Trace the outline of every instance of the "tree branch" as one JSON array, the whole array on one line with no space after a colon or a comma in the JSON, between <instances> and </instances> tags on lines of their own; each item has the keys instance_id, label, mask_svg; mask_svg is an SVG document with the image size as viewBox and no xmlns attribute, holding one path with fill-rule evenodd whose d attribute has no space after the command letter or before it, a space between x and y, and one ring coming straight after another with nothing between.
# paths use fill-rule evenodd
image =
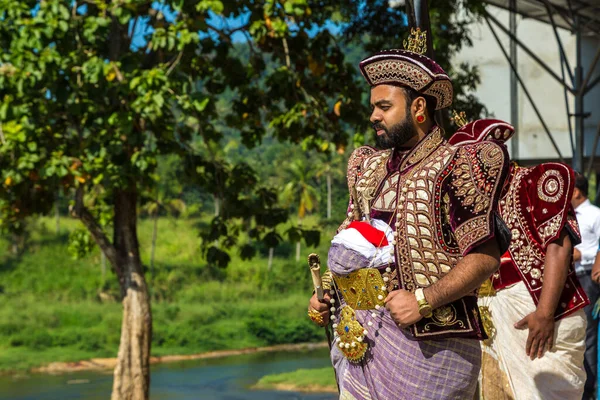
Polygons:
<instances>
[{"instance_id":1,"label":"tree branch","mask_svg":"<svg viewBox=\"0 0 600 400\"><path fill-rule=\"evenodd\" d=\"M228 30L227 33L209 24L206 24L209 29L217 33L221 39L229 43L231 42L231 40L230 35L231 35L238 31L244 31L248 26L248 24L244 25L241 26L231 30Z\"/></svg>"},{"instance_id":2,"label":"tree branch","mask_svg":"<svg viewBox=\"0 0 600 400\"><path fill-rule=\"evenodd\" d=\"M288 45L287 40L284 36L282 39L285 55L286 65L289 70L291 67L291 63Z\"/></svg>"},{"instance_id":3,"label":"tree branch","mask_svg":"<svg viewBox=\"0 0 600 400\"><path fill-rule=\"evenodd\" d=\"M123 273L119 268L117 253L115 248L106 235L100 225L89 211L83 204L83 187L81 186L77 188L75 199L75 206L73 211L73 215L80 220L88 230L112 266L114 271L120 279Z\"/></svg>"},{"instance_id":4,"label":"tree branch","mask_svg":"<svg viewBox=\"0 0 600 400\"><path fill-rule=\"evenodd\" d=\"M2 126L2 122L0 120L0 139L3 145L5 145L6 144L6 140L3 132Z\"/></svg>"},{"instance_id":5,"label":"tree branch","mask_svg":"<svg viewBox=\"0 0 600 400\"><path fill-rule=\"evenodd\" d=\"M170 74L175 68L179 63L181 59L183 54L183 50L181 50L178 54L176 58L173 62L168 69L166 73L166 76L169 76Z\"/></svg>"}]
</instances>

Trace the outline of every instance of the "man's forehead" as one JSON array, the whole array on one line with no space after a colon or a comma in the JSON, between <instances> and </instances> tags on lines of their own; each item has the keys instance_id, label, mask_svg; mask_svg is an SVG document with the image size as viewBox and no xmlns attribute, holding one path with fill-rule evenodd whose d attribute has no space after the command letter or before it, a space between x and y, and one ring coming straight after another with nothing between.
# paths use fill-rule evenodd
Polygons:
<instances>
[{"instance_id":1,"label":"man's forehead","mask_svg":"<svg viewBox=\"0 0 600 400\"><path fill-rule=\"evenodd\" d=\"M378 85L371 88L371 103L375 103L379 101L385 101L383 100L391 101L403 99L405 95L404 91L400 87L392 85L388 85L382 84L383 85Z\"/></svg>"}]
</instances>

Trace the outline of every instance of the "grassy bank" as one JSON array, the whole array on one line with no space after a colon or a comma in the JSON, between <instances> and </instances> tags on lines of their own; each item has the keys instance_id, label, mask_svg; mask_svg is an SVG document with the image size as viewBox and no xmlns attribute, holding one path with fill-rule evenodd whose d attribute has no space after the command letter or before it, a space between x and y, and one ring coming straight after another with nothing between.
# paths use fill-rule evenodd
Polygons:
<instances>
[{"instance_id":1,"label":"grassy bank","mask_svg":"<svg viewBox=\"0 0 600 400\"><path fill-rule=\"evenodd\" d=\"M292 372L265 376L258 381L254 388L258 389L277 390L312 392L337 392L337 386L335 381L334 370L330 367L318 369L302 369Z\"/></svg>"},{"instance_id":2,"label":"grassy bank","mask_svg":"<svg viewBox=\"0 0 600 400\"><path fill-rule=\"evenodd\" d=\"M201 352L323 340L322 330L314 327L306 317L306 304L312 284L304 261L307 254L316 249L304 249L301 262L295 263L293 244L282 245L275 252L276 256L271 271L267 270L266 249L258 249L260 256L244 262L234 253L229 268L221 269L207 265L201 258L196 226L202 220L160 219L155 268L147 273L151 293L154 325L152 354L158 356L173 354L192 354ZM49 226L55 226L52 219L40 219L34 226L27 251L18 258L5 253L0 260L0 371L22 370L56 361L75 361L97 357L116 357L120 335L121 307L118 301L118 285L109 265L103 277L100 253L96 250L83 260L73 260L67 253L69 232L78 227L78 221L63 218L59 235ZM149 264L152 221L141 220L139 230L143 262ZM321 256L326 256L327 240L323 239L319 250ZM0 248L7 248L5 241Z\"/></svg>"}]
</instances>

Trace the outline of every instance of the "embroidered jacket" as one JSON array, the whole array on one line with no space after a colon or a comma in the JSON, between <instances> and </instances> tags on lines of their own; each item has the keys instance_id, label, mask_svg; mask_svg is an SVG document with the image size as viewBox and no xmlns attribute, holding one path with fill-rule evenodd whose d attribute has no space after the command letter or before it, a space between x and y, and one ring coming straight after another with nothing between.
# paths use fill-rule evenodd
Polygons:
<instances>
[{"instance_id":1,"label":"embroidered jacket","mask_svg":"<svg viewBox=\"0 0 600 400\"><path fill-rule=\"evenodd\" d=\"M542 290L544 267L547 246L559 237L563 228L568 231L574 246L580 242L580 235L573 209L570 203L574 186L574 173L568 166L557 163L545 163L532 168L512 167L508 183L499 205L500 215L511 231L512 239L507 252L502 258L501 269L492 276L492 284L497 291L523 280L537 307ZM577 278L572 261L555 315L556 320L588 305L589 301Z\"/></svg>"},{"instance_id":2,"label":"embroidered jacket","mask_svg":"<svg viewBox=\"0 0 600 400\"><path fill-rule=\"evenodd\" d=\"M530 168L512 166L500 201L499 210L501 217L511 231L512 239L507 252L503 255L499 271L492 276L493 289L501 290L522 280L530 293L537 307L542 289L545 258L548 244L557 239L564 228L568 232L574 245L580 242L579 228L570 202L574 186L574 173L568 166L557 163L546 163ZM514 135L514 128L509 124L500 120L485 119L474 121L463 126L449 139L450 143L458 145L468 145L491 139L503 143ZM571 262L563 291L554 318L559 319L587 305L589 301L578 280Z\"/></svg>"},{"instance_id":3,"label":"embroidered jacket","mask_svg":"<svg viewBox=\"0 0 600 400\"><path fill-rule=\"evenodd\" d=\"M498 219L495 213L502 188L508 172L508 156L504 147L492 142L482 142L467 146L451 146L443 137L440 129L436 127L408 153L389 150L377 151L369 147L361 147L354 152L349 161L348 182L351 195L351 209L359 208L363 215L381 219L396 228L395 261L398 285L404 289L413 292L420 287L424 288L434 284L456 266L459 260L477 246L496 236ZM485 338L477 305L476 292L435 310L431 318L424 318L409 328L414 338L422 340L456 337ZM350 216L340 228L347 226Z\"/></svg>"}]
</instances>

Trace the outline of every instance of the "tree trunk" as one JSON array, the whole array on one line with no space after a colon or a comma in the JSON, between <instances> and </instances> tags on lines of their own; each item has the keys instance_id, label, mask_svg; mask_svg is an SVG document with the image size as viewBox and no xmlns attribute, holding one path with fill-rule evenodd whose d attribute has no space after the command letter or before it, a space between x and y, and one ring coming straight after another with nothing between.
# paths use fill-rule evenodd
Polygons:
<instances>
[{"instance_id":1,"label":"tree trunk","mask_svg":"<svg viewBox=\"0 0 600 400\"><path fill-rule=\"evenodd\" d=\"M301 245L301 240L298 240L296 244L296 262L298 262L300 261ZM300 228L302 225L302 218L299 218L298 221L298 227Z\"/></svg>"},{"instance_id":2,"label":"tree trunk","mask_svg":"<svg viewBox=\"0 0 600 400\"><path fill-rule=\"evenodd\" d=\"M298 241L296 244L296 262L298 262L300 261L301 245L301 241Z\"/></svg>"},{"instance_id":3,"label":"tree trunk","mask_svg":"<svg viewBox=\"0 0 600 400\"><path fill-rule=\"evenodd\" d=\"M120 280L123 308L123 315L121 337L117 364L114 373L112 400L145 400L149 398L150 375L149 361L151 346L152 324L150 301L141 263L136 225L137 221L136 209L137 195L134 188L128 191L122 190L115 192L114 235L114 245L116 252L117 269L123 272Z\"/></svg>"},{"instance_id":4,"label":"tree trunk","mask_svg":"<svg viewBox=\"0 0 600 400\"><path fill-rule=\"evenodd\" d=\"M11 236L11 252L13 256L15 256L19 255L19 235L15 233L12 233Z\"/></svg>"},{"instance_id":5,"label":"tree trunk","mask_svg":"<svg viewBox=\"0 0 600 400\"><path fill-rule=\"evenodd\" d=\"M153 232L152 237L151 249L150 268L151 278L150 276L151 281L151 283L154 276L154 266L155 252L157 239L158 217L158 211L157 211L154 216Z\"/></svg>"},{"instance_id":6,"label":"tree trunk","mask_svg":"<svg viewBox=\"0 0 600 400\"><path fill-rule=\"evenodd\" d=\"M58 197L55 201L55 215L56 231L57 236L60 232L60 215Z\"/></svg>"},{"instance_id":7,"label":"tree trunk","mask_svg":"<svg viewBox=\"0 0 600 400\"><path fill-rule=\"evenodd\" d=\"M268 271L271 271L273 259L274 252L274 248L272 247L269 248L268 259Z\"/></svg>"},{"instance_id":8,"label":"tree trunk","mask_svg":"<svg viewBox=\"0 0 600 400\"><path fill-rule=\"evenodd\" d=\"M215 213L215 217L220 215L220 201L219 197L215 195L214 197Z\"/></svg>"},{"instance_id":9,"label":"tree trunk","mask_svg":"<svg viewBox=\"0 0 600 400\"><path fill-rule=\"evenodd\" d=\"M331 205L332 200L331 196L332 196L331 190L332 182L331 172L329 171L328 171L326 176L327 180L327 219L330 220L331 218L331 211L332 203Z\"/></svg>"},{"instance_id":10,"label":"tree trunk","mask_svg":"<svg viewBox=\"0 0 600 400\"><path fill-rule=\"evenodd\" d=\"M106 256L104 252L101 252L101 267L102 281L103 285L105 283L106 275Z\"/></svg>"}]
</instances>

